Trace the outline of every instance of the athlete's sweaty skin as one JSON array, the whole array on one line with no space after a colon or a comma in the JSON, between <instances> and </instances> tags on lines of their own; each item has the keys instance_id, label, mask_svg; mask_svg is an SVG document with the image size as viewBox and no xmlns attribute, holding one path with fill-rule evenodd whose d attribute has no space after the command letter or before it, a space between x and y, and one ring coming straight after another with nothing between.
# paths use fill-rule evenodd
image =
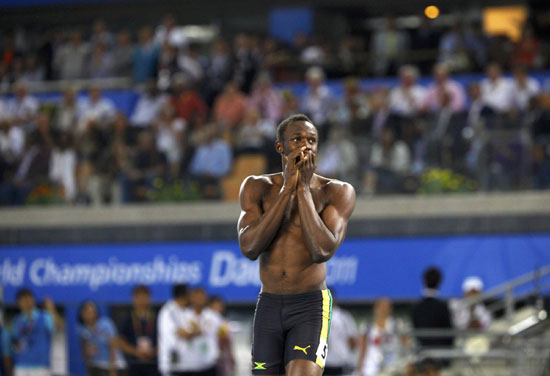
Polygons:
<instances>
[{"instance_id":1,"label":"athlete's sweaty skin","mask_svg":"<svg viewBox=\"0 0 550 376\"><path fill-rule=\"evenodd\" d=\"M262 292L277 294L294 294L325 289L326 262L332 257L344 239L349 218L355 205L355 192L351 184L315 175L318 133L314 125L306 121L293 121L285 130L282 138L275 143L276 150L281 154L283 169L281 173L249 177L242 183L240 195L241 213L238 224L240 250L244 256L252 260L260 259L260 276L262 284ZM295 359L287 365L287 375L321 375L322 369L309 360Z\"/></svg>"}]
</instances>

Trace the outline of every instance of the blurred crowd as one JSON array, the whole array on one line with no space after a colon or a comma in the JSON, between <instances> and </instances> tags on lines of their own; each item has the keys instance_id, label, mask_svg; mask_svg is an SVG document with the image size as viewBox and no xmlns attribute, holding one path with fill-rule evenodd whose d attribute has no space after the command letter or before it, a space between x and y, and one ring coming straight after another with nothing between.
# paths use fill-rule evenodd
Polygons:
<instances>
[{"instance_id":1,"label":"blurred crowd","mask_svg":"<svg viewBox=\"0 0 550 376\"><path fill-rule=\"evenodd\" d=\"M233 376L239 374L234 340L235 324L225 318L225 303L219 296L209 297L203 288L177 284L172 289L172 298L158 309L153 306L151 292L147 286L137 284L132 291L132 308L115 320L100 310L94 301L85 301L79 306L76 331L83 361L90 376L142 375L183 376ZM438 289L443 277L438 267L429 267L423 274L423 297L413 305L408 315L395 316L391 300L382 297L375 302L371 315L361 317L355 316L333 301L329 342L329 350L324 374L372 376L386 374L409 376L437 376L441 370L449 366L452 358L448 354L442 357L424 356L422 351L447 350L464 346L464 337L454 337L460 331L478 339L492 325L493 315L482 303L471 303L483 290L483 282L477 275L466 278L463 283L464 298L447 302L438 298ZM0 374L11 376L52 376L50 357L53 336L56 332L67 333L66 322L48 297L40 309L31 290L24 288L18 291L16 299L19 311L6 326L0 327L2 338L0 349L3 360Z\"/></svg>"},{"instance_id":2,"label":"blurred crowd","mask_svg":"<svg viewBox=\"0 0 550 376\"><path fill-rule=\"evenodd\" d=\"M67 42L64 34L43 34L42 46L35 46L18 33L4 40L2 81L13 86L14 95L0 98L0 205L64 203L89 204L226 198L222 182L231 175L236 162L242 155L258 155L265 161L265 172L280 171L280 158L274 150L275 128L282 119L297 112L308 114L321 133L317 173L351 182L360 194L391 193L429 193L550 188L550 95L530 73L550 61L537 41L525 42L534 38L533 28L525 25L524 38L511 47L494 49L514 53L500 58L484 47L481 28L474 33L457 26L435 38L440 54L426 66L407 64L406 54L381 53L372 66L380 75L397 74L399 80L394 86L365 89L354 68L336 75L322 57L325 50L301 34L296 36L296 47L287 51L301 52L305 93L296 93L273 81L282 74L273 62L280 49L277 42L239 34L232 45L217 39L207 49L188 40L170 15L155 29L144 27L139 33L139 43L133 46L129 32L112 33L101 19L94 24L90 38L84 42L80 31L74 31ZM29 90L34 80L112 77L118 72L141 84L139 99L128 116L94 84L84 93L69 83L60 100L38 100ZM395 47L395 51L405 51L415 39L389 22L373 34L371 48ZM486 77L465 87L452 73L471 70L483 69ZM341 77L343 95L336 95L327 82L327 74ZM429 85L419 85L420 69L432 72ZM511 69L511 76L503 75L503 68ZM341 49L354 44L342 42ZM353 56L340 51L337 56ZM457 61L471 62L462 67ZM31 53L42 53L40 59Z\"/></svg>"}]
</instances>

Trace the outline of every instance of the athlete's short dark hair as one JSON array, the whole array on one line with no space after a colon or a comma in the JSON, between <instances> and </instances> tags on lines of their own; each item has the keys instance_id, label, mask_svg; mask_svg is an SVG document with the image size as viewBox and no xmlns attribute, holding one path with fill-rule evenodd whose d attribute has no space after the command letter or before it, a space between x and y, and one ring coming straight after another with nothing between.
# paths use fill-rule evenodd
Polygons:
<instances>
[{"instance_id":1,"label":"athlete's short dark hair","mask_svg":"<svg viewBox=\"0 0 550 376\"><path fill-rule=\"evenodd\" d=\"M437 289L442 279L442 274L438 267L429 267L429 268L425 270L423 277L424 285L428 288L433 289Z\"/></svg>"},{"instance_id":2,"label":"athlete's short dark hair","mask_svg":"<svg viewBox=\"0 0 550 376\"><path fill-rule=\"evenodd\" d=\"M177 284L173 286L172 291L173 298L183 298L187 296L187 285L183 284Z\"/></svg>"},{"instance_id":3,"label":"athlete's short dark hair","mask_svg":"<svg viewBox=\"0 0 550 376\"><path fill-rule=\"evenodd\" d=\"M34 294L33 293L30 289L26 288L22 288L18 290L16 294L16 301L20 301L18 300L24 297L29 296L34 298Z\"/></svg>"},{"instance_id":4,"label":"athlete's short dark hair","mask_svg":"<svg viewBox=\"0 0 550 376\"><path fill-rule=\"evenodd\" d=\"M304 114L295 114L288 117L282 121L280 123L277 127L277 138L278 142L283 140L284 133L287 127L295 122L301 121L313 123L309 118L309 117Z\"/></svg>"}]
</instances>

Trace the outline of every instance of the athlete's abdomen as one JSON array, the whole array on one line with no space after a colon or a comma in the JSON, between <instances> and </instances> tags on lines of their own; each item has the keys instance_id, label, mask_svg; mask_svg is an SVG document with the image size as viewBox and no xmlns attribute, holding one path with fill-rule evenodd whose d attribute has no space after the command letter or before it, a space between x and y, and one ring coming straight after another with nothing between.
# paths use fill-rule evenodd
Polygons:
<instances>
[{"instance_id":1,"label":"athlete's abdomen","mask_svg":"<svg viewBox=\"0 0 550 376\"><path fill-rule=\"evenodd\" d=\"M301 229L297 230L285 231L283 235L276 239L272 245L270 250L261 255L260 260L260 276L262 283L262 291L279 294L287 294L307 292L321 289L325 287L325 283L326 269L325 264L316 264L312 262L312 258L303 241L301 235Z\"/></svg>"}]
</instances>

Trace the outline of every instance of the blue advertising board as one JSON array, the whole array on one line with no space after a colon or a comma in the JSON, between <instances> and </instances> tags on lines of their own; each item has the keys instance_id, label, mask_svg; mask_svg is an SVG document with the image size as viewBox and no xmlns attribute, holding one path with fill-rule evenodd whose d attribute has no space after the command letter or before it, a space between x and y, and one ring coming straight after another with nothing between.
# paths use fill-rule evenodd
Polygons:
<instances>
[{"instance_id":1,"label":"blue advertising board","mask_svg":"<svg viewBox=\"0 0 550 376\"><path fill-rule=\"evenodd\" d=\"M5 301L14 303L15 291L22 286L32 287L38 297L49 296L57 302L74 303L88 297L105 303L128 302L131 287L139 283L150 285L155 302L169 299L170 286L177 282L204 286L210 293L220 295L230 301L253 302L260 288L257 262L253 262L241 256L236 241L216 242L64 245L50 246L0 246L0 281L4 287ZM437 265L442 269L445 276L441 291L444 296L461 296L461 283L465 276L477 275L483 278L487 288L550 263L550 234L526 234L522 235L426 237L347 239L327 265L327 284L336 290L340 300L362 300L385 296L395 299L413 299L419 296L421 288L420 277L423 269L430 265Z\"/></svg>"},{"instance_id":2,"label":"blue advertising board","mask_svg":"<svg viewBox=\"0 0 550 376\"><path fill-rule=\"evenodd\" d=\"M220 295L230 302L254 302L260 287L257 262L252 262L241 256L236 241L215 242L65 245L47 246L0 246L0 279L8 305L15 303L15 292L22 287L31 287L40 302L46 295L65 308L70 375L86 375L76 334L76 318L79 304L86 299L94 299L104 313L112 303L129 303L131 289L136 283L150 285L154 301L161 303L169 298L170 286L175 283L186 283L192 286L204 286L210 294ZM421 288L420 276L427 266L436 265L442 269L444 276L441 292L444 297L460 296L463 278L470 275L480 275L488 288L550 263L550 234L521 234L515 235L380 238L347 239L327 265L327 284L336 292L338 300L371 300L384 296L394 299L415 299L420 296Z\"/></svg>"}]
</instances>

